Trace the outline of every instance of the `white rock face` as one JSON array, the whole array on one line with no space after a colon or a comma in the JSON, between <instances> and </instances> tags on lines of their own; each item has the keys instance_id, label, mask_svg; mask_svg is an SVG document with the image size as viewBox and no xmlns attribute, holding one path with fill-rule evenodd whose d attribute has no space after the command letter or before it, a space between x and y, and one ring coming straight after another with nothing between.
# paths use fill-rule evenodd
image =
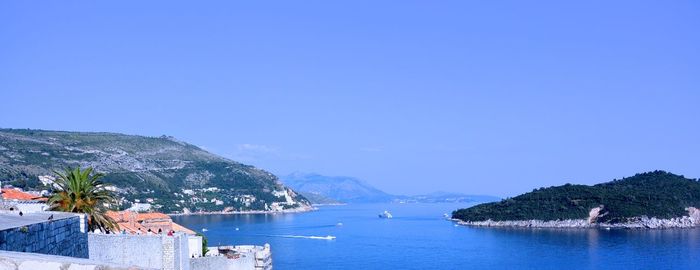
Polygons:
<instances>
[{"instance_id":1,"label":"white rock face","mask_svg":"<svg viewBox=\"0 0 700 270\"><path fill-rule=\"evenodd\" d=\"M685 209L688 211L689 217L694 223L700 223L700 209L698 209L694 207L689 207Z\"/></svg>"},{"instance_id":2,"label":"white rock face","mask_svg":"<svg viewBox=\"0 0 700 270\"><path fill-rule=\"evenodd\" d=\"M591 209L589 213L588 223L591 224L595 223L596 220L600 213L600 212L603 208L602 204L601 206L597 207Z\"/></svg>"}]
</instances>

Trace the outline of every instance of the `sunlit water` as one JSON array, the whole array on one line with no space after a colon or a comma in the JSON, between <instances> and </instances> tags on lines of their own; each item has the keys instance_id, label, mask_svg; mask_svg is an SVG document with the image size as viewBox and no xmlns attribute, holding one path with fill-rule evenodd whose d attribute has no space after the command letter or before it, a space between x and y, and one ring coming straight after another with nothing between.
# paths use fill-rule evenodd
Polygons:
<instances>
[{"instance_id":1,"label":"sunlit water","mask_svg":"<svg viewBox=\"0 0 700 270\"><path fill-rule=\"evenodd\" d=\"M456 227L453 223L444 219L443 214L468 205L462 204L356 204L341 206L323 206L317 211L299 214L251 215L211 215L174 217L174 221L200 232L205 227L210 246L271 243L275 269L530 269L700 269L700 229L654 230L614 230L580 229L555 230L549 229L512 229ZM394 215L394 219L379 219L378 214L387 209ZM334 240L319 239L326 236L336 236Z\"/></svg>"}]
</instances>

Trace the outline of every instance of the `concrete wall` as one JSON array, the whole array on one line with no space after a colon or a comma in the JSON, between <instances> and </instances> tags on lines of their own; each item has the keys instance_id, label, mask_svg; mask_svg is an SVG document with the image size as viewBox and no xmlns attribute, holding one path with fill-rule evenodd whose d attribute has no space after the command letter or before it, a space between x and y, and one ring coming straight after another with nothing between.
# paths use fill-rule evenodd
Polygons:
<instances>
[{"instance_id":1,"label":"concrete wall","mask_svg":"<svg viewBox=\"0 0 700 270\"><path fill-rule=\"evenodd\" d=\"M89 234L89 258L93 260L118 264L121 265L130 265L142 267L169 270L189 270L189 262L188 239L186 234L175 234L174 236L160 235L139 235L117 234Z\"/></svg>"},{"instance_id":2,"label":"concrete wall","mask_svg":"<svg viewBox=\"0 0 700 270\"><path fill-rule=\"evenodd\" d=\"M184 234L179 234L174 237L163 236L164 241L173 241L172 249L165 249L166 253L173 253L173 263L172 261L173 268L166 268L171 264L167 264L165 269L171 269L190 270L190 266L189 245L188 235Z\"/></svg>"},{"instance_id":3,"label":"concrete wall","mask_svg":"<svg viewBox=\"0 0 700 270\"><path fill-rule=\"evenodd\" d=\"M192 259L190 261L190 270L208 270L212 269L223 270L246 270L255 269L255 263L254 258L250 258L228 259L222 256L218 256L214 257L203 257Z\"/></svg>"},{"instance_id":4,"label":"concrete wall","mask_svg":"<svg viewBox=\"0 0 700 270\"><path fill-rule=\"evenodd\" d=\"M189 258L195 257L194 258L202 257L202 242L203 240L201 236L189 236L188 239Z\"/></svg>"},{"instance_id":5,"label":"concrete wall","mask_svg":"<svg viewBox=\"0 0 700 270\"><path fill-rule=\"evenodd\" d=\"M127 267L84 259L79 258L29 253L0 251L0 270L135 270L139 269L148 270L156 270L151 268Z\"/></svg>"},{"instance_id":6,"label":"concrete wall","mask_svg":"<svg viewBox=\"0 0 700 270\"><path fill-rule=\"evenodd\" d=\"M81 231L81 218L77 215L71 217L31 224L23 226L10 228L0 231L0 250L23 252L27 252L83 258L88 258L88 240L87 233Z\"/></svg>"}]
</instances>

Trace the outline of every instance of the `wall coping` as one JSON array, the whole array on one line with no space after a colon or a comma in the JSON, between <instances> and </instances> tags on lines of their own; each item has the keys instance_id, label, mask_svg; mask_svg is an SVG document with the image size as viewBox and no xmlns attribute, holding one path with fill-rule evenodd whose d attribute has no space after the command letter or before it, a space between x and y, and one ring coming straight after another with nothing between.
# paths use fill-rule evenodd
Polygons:
<instances>
[{"instance_id":1,"label":"wall coping","mask_svg":"<svg viewBox=\"0 0 700 270\"><path fill-rule=\"evenodd\" d=\"M23 213L23 216L20 216L18 211L0 210L0 231L35 224L49 222L48 218L53 214L53 219L50 221L56 221L64 219L83 216L81 214L62 212L47 211L43 212L37 212Z\"/></svg>"},{"instance_id":2,"label":"wall coping","mask_svg":"<svg viewBox=\"0 0 700 270\"><path fill-rule=\"evenodd\" d=\"M95 269L101 269L99 267L117 270L133 270L137 269L150 270L157 270L150 268L129 267L86 259L70 257L32 253L18 252L4 251L0 251L0 268L4 266L15 266L15 269L21 265L26 265L40 266L44 269L62 269L67 265L85 266L87 270L91 266L95 267ZM57 268L49 268L55 266Z\"/></svg>"}]
</instances>

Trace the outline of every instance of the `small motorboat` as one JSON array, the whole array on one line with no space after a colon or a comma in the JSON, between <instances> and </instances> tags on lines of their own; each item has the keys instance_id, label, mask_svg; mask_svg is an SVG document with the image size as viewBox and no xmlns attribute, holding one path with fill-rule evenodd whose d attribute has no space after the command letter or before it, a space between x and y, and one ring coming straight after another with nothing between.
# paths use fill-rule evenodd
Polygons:
<instances>
[{"instance_id":1,"label":"small motorboat","mask_svg":"<svg viewBox=\"0 0 700 270\"><path fill-rule=\"evenodd\" d=\"M393 218L392 214L389 211L385 210L384 212L379 214L379 218L389 219Z\"/></svg>"},{"instance_id":2,"label":"small motorboat","mask_svg":"<svg viewBox=\"0 0 700 270\"><path fill-rule=\"evenodd\" d=\"M206 232L209 230L207 228L203 228L202 231L202 232Z\"/></svg>"}]
</instances>

